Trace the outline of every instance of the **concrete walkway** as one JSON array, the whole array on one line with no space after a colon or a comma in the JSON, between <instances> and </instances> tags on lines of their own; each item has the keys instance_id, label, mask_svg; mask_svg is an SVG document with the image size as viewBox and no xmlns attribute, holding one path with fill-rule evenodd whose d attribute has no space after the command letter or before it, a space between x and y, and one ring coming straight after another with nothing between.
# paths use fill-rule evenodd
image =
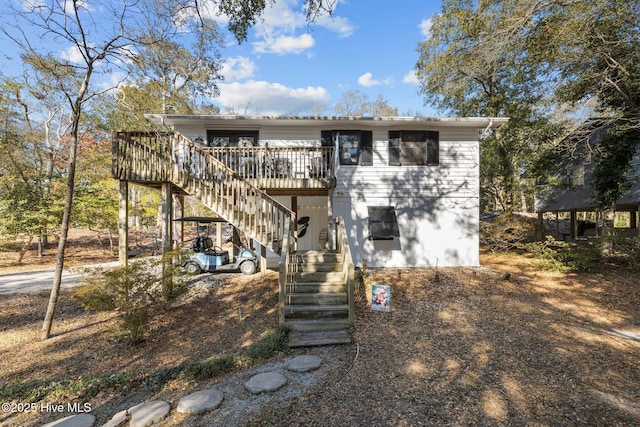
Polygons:
<instances>
[{"instance_id":1,"label":"concrete walkway","mask_svg":"<svg viewBox=\"0 0 640 427\"><path fill-rule=\"evenodd\" d=\"M309 373L320 368L323 362L320 357L312 355L301 355L287 360L285 363L268 367L272 370L252 374L250 378L244 382L244 388L253 395L262 395L266 393L274 393L286 388L290 381L296 381L297 375ZM171 403L160 400L155 400L148 402L142 402L132 407L115 414L103 427L144 427L151 426L168 417L173 409ZM215 387L194 391L182 397L176 405L175 410L178 414L197 415L216 410L221 404L225 397L225 391L223 387L213 386ZM42 426L43 427L92 427L95 422L95 415L85 413L68 416ZM251 404L250 399L238 409L243 410Z\"/></svg>"},{"instance_id":2,"label":"concrete walkway","mask_svg":"<svg viewBox=\"0 0 640 427\"><path fill-rule=\"evenodd\" d=\"M51 290L55 273L54 269L5 274L0 274L0 295L8 295L22 293L33 293L49 291ZM82 270L85 268L113 268L118 266L118 261L114 262L74 267L63 268L61 288L71 288L79 285L82 277Z\"/></svg>"}]
</instances>

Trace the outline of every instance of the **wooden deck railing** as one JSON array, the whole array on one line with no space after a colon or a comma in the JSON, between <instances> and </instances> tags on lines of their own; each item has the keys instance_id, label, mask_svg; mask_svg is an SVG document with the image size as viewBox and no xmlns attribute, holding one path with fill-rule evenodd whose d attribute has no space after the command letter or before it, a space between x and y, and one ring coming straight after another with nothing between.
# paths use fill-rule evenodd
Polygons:
<instances>
[{"instance_id":1,"label":"wooden deck railing","mask_svg":"<svg viewBox=\"0 0 640 427\"><path fill-rule=\"evenodd\" d=\"M169 133L146 132L114 132L112 136L112 176L117 179L133 181L167 182L171 180L171 141Z\"/></svg>"},{"instance_id":2,"label":"wooden deck railing","mask_svg":"<svg viewBox=\"0 0 640 427\"><path fill-rule=\"evenodd\" d=\"M287 284L290 279L289 261L298 248L295 230L296 217L294 212L281 204L255 185L254 182L262 182L269 189L269 180L284 179L311 179L311 173L319 173L313 178L328 180L333 179L333 150L324 148L284 149L249 148L215 149L202 148L179 133L118 132L113 135L113 153L112 176L117 179L150 183L169 182L195 197L223 218L244 231L245 235L256 240L280 256L280 317L284 320L284 306ZM340 217L336 222L337 250L344 252L343 270L348 287L349 311L349 321L353 324L354 302L354 268L343 221ZM278 168L278 164L296 165L286 169L288 176L277 176L285 171ZM247 164L247 159L251 159L252 167L240 167ZM319 169L312 167L315 161Z\"/></svg>"},{"instance_id":3,"label":"wooden deck railing","mask_svg":"<svg viewBox=\"0 0 640 427\"><path fill-rule=\"evenodd\" d=\"M174 134L173 143L173 169L174 182L190 194L197 197L207 206L234 225L244 230L246 235L256 240L279 255L284 248L283 240L286 234L290 234L288 243L295 245L293 232L296 215L289 209L275 200L258 187L238 176L236 172L219 161L206 150L196 145L180 134Z\"/></svg>"},{"instance_id":4,"label":"wooden deck railing","mask_svg":"<svg viewBox=\"0 0 640 427\"><path fill-rule=\"evenodd\" d=\"M336 243L338 252L343 254L343 272L345 276L345 280L347 285L347 290L349 310L349 323L353 325L354 321L355 305L354 299L355 285L355 269L352 258L348 241L348 236L342 216L335 219L336 225Z\"/></svg>"},{"instance_id":5,"label":"wooden deck railing","mask_svg":"<svg viewBox=\"0 0 640 427\"><path fill-rule=\"evenodd\" d=\"M297 248L294 232L295 214L256 186L237 175L235 171L226 166L209 153L179 133L120 132L113 135L113 158L112 173L114 177L123 180L138 181L171 182L199 200L223 218L244 231L247 237L253 238L276 253L281 254L283 249ZM284 245L285 234L289 243Z\"/></svg>"},{"instance_id":6,"label":"wooden deck railing","mask_svg":"<svg viewBox=\"0 0 640 427\"><path fill-rule=\"evenodd\" d=\"M334 185L334 147L281 147L277 148L261 147L226 147L222 148L202 148L223 164L236 172L239 177L249 180L260 188L325 188Z\"/></svg>"}]
</instances>

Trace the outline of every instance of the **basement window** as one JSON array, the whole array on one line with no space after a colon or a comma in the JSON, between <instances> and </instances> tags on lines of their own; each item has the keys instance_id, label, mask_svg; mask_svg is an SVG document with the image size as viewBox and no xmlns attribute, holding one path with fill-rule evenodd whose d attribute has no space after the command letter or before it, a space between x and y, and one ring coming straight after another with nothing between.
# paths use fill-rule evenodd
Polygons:
<instances>
[{"instance_id":1,"label":"basement window","mask_svg":"<svg viewBox=\"0 0 640 427\"><path fill-rule=\"evenodd\" d=\"M370 232L369 239L374 240L391 240L395 237L400 237L399 229L395 210L395 206L368 206L369 222L369 230Z\"/></svg>"}]
</instances>

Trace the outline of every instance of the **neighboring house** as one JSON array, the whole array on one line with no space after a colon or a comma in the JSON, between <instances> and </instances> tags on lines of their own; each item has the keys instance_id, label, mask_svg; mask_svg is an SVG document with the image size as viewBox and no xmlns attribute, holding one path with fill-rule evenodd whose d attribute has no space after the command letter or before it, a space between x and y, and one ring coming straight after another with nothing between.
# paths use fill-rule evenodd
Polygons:
<instances>
[{"instance_id":1,"label":"neighboring house","mask_svg":"<svg viewBox=\"0 0 640 427\"><path fill-rule=\"evenodd\" d=\"M559 213L568 213L570 218L569 225L566 230L556 230L557 238L564 236L574 238L584 236L587 228L595 227L593 233L597 233L602 221L591 224L578 219L580 213L593 212L599 211L596 199L592 173L598 151L598 142L606 133L608 125L607 119L593 118L587 120L575 129L558 144L558 151L563 157L559 173L553 181L555 185L547 184L538 186L536 210L541 218L544 213L555 213L557 218ZM630 230L638 229L638 213L640 209L640 140L627 177L631 184L631 188L615 203L615 212L628 212L630 220ZM631 233L637 234L638 230Z\"/></svg>"},{"instance_id":2,"label":"neighboring house","mask_svg":"<svg viewBox=\"0 0 640 427\"><path fill-rule=\"evenodd\" d=\"M128 183L133 182L161 189L163 201L163 225L164 247L168 249L171 233L172 195L195 197L254 241L262 259L278 256L280 276L280 321L295 331L306 331L307 335L289 341L295 345L346 342L347 327L353 324L354 266L365 260L369 267L477 266L479 262L479 141L481 134L506 122L506 118L340 117L267 117L152 114L147 116L153 123L166 126L166 133L116 132L113 139L113 176L120 180L120 261L127 262L127 217ZM338 334L328 338L327 329Z\"/></svg>"}]
</instances>

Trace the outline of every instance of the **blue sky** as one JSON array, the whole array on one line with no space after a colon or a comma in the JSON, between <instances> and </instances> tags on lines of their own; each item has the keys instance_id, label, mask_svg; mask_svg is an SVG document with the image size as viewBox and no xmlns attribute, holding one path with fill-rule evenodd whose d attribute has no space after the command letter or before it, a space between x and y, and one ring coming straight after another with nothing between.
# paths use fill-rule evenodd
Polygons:
<instances>
[{"instance_id":1,"label":"blue sky","mask_svg":"<svg viewBox=\"0 0 640 427\"><path fill-rule=\"evenodd\" d=\"M332 17L324 16L315 24L307 26L302 9L302 0L277 0L275 6L267 9L263 22L252 28L248 40L240 45L232 42L221 51L227 62L224 69L225 82L220 85L221 95L214 102L224 111L246 114L289 114L330 113L346 91L359 90L373 100L380 95L402 115L434 115L436 111L423 105L423 99L418 93L419 87L412 72L418 57L417 44L426 37L430 17L440 9L440 1L408 0L378 0L374 2L359 0L344 0L339 2ZM229 35L228 41L233 42L233 37Z\"/></svg>"},{"instance_id":2,"label":"blue sky","mask_svg":"<svg viewBox=\"0 0 640 427\"><path fill-rule=\"evenodd\" d=\"M347 91L357 90L366 94L372 102L380 95L402 115L437 115L434 110L423 105L423 99L418 93L419 87L412 71L418 58L417 45L427 37L430 17L440 9L440 0L427 1L421 0L336 0L333 16L320 16L316 23L309 25L305 18L302 0L276 0L275 5L266 9L263 19L250 30L248 40L239 45L227 30L225 19L212 13L223 29L226 43L220 52L225 61L223 72L225 79L220 85L220 96L212 100L224 113L265 115L282 115L333 114L335 105ZM21 72L12 44L0 33L3 49L0 65L6 76L16 75ZM81 0L82 5L94 14L102 8L104 0ZM64 46L59 46L59 57L73 60L73 52ZM116 83L120 77L117 72L112 72L110 85ZM17 4L27 1L36 3L43 0L12 0ZM206 5L208 0L200 0L200 5Z\"/></svg>"}]
</instances>

